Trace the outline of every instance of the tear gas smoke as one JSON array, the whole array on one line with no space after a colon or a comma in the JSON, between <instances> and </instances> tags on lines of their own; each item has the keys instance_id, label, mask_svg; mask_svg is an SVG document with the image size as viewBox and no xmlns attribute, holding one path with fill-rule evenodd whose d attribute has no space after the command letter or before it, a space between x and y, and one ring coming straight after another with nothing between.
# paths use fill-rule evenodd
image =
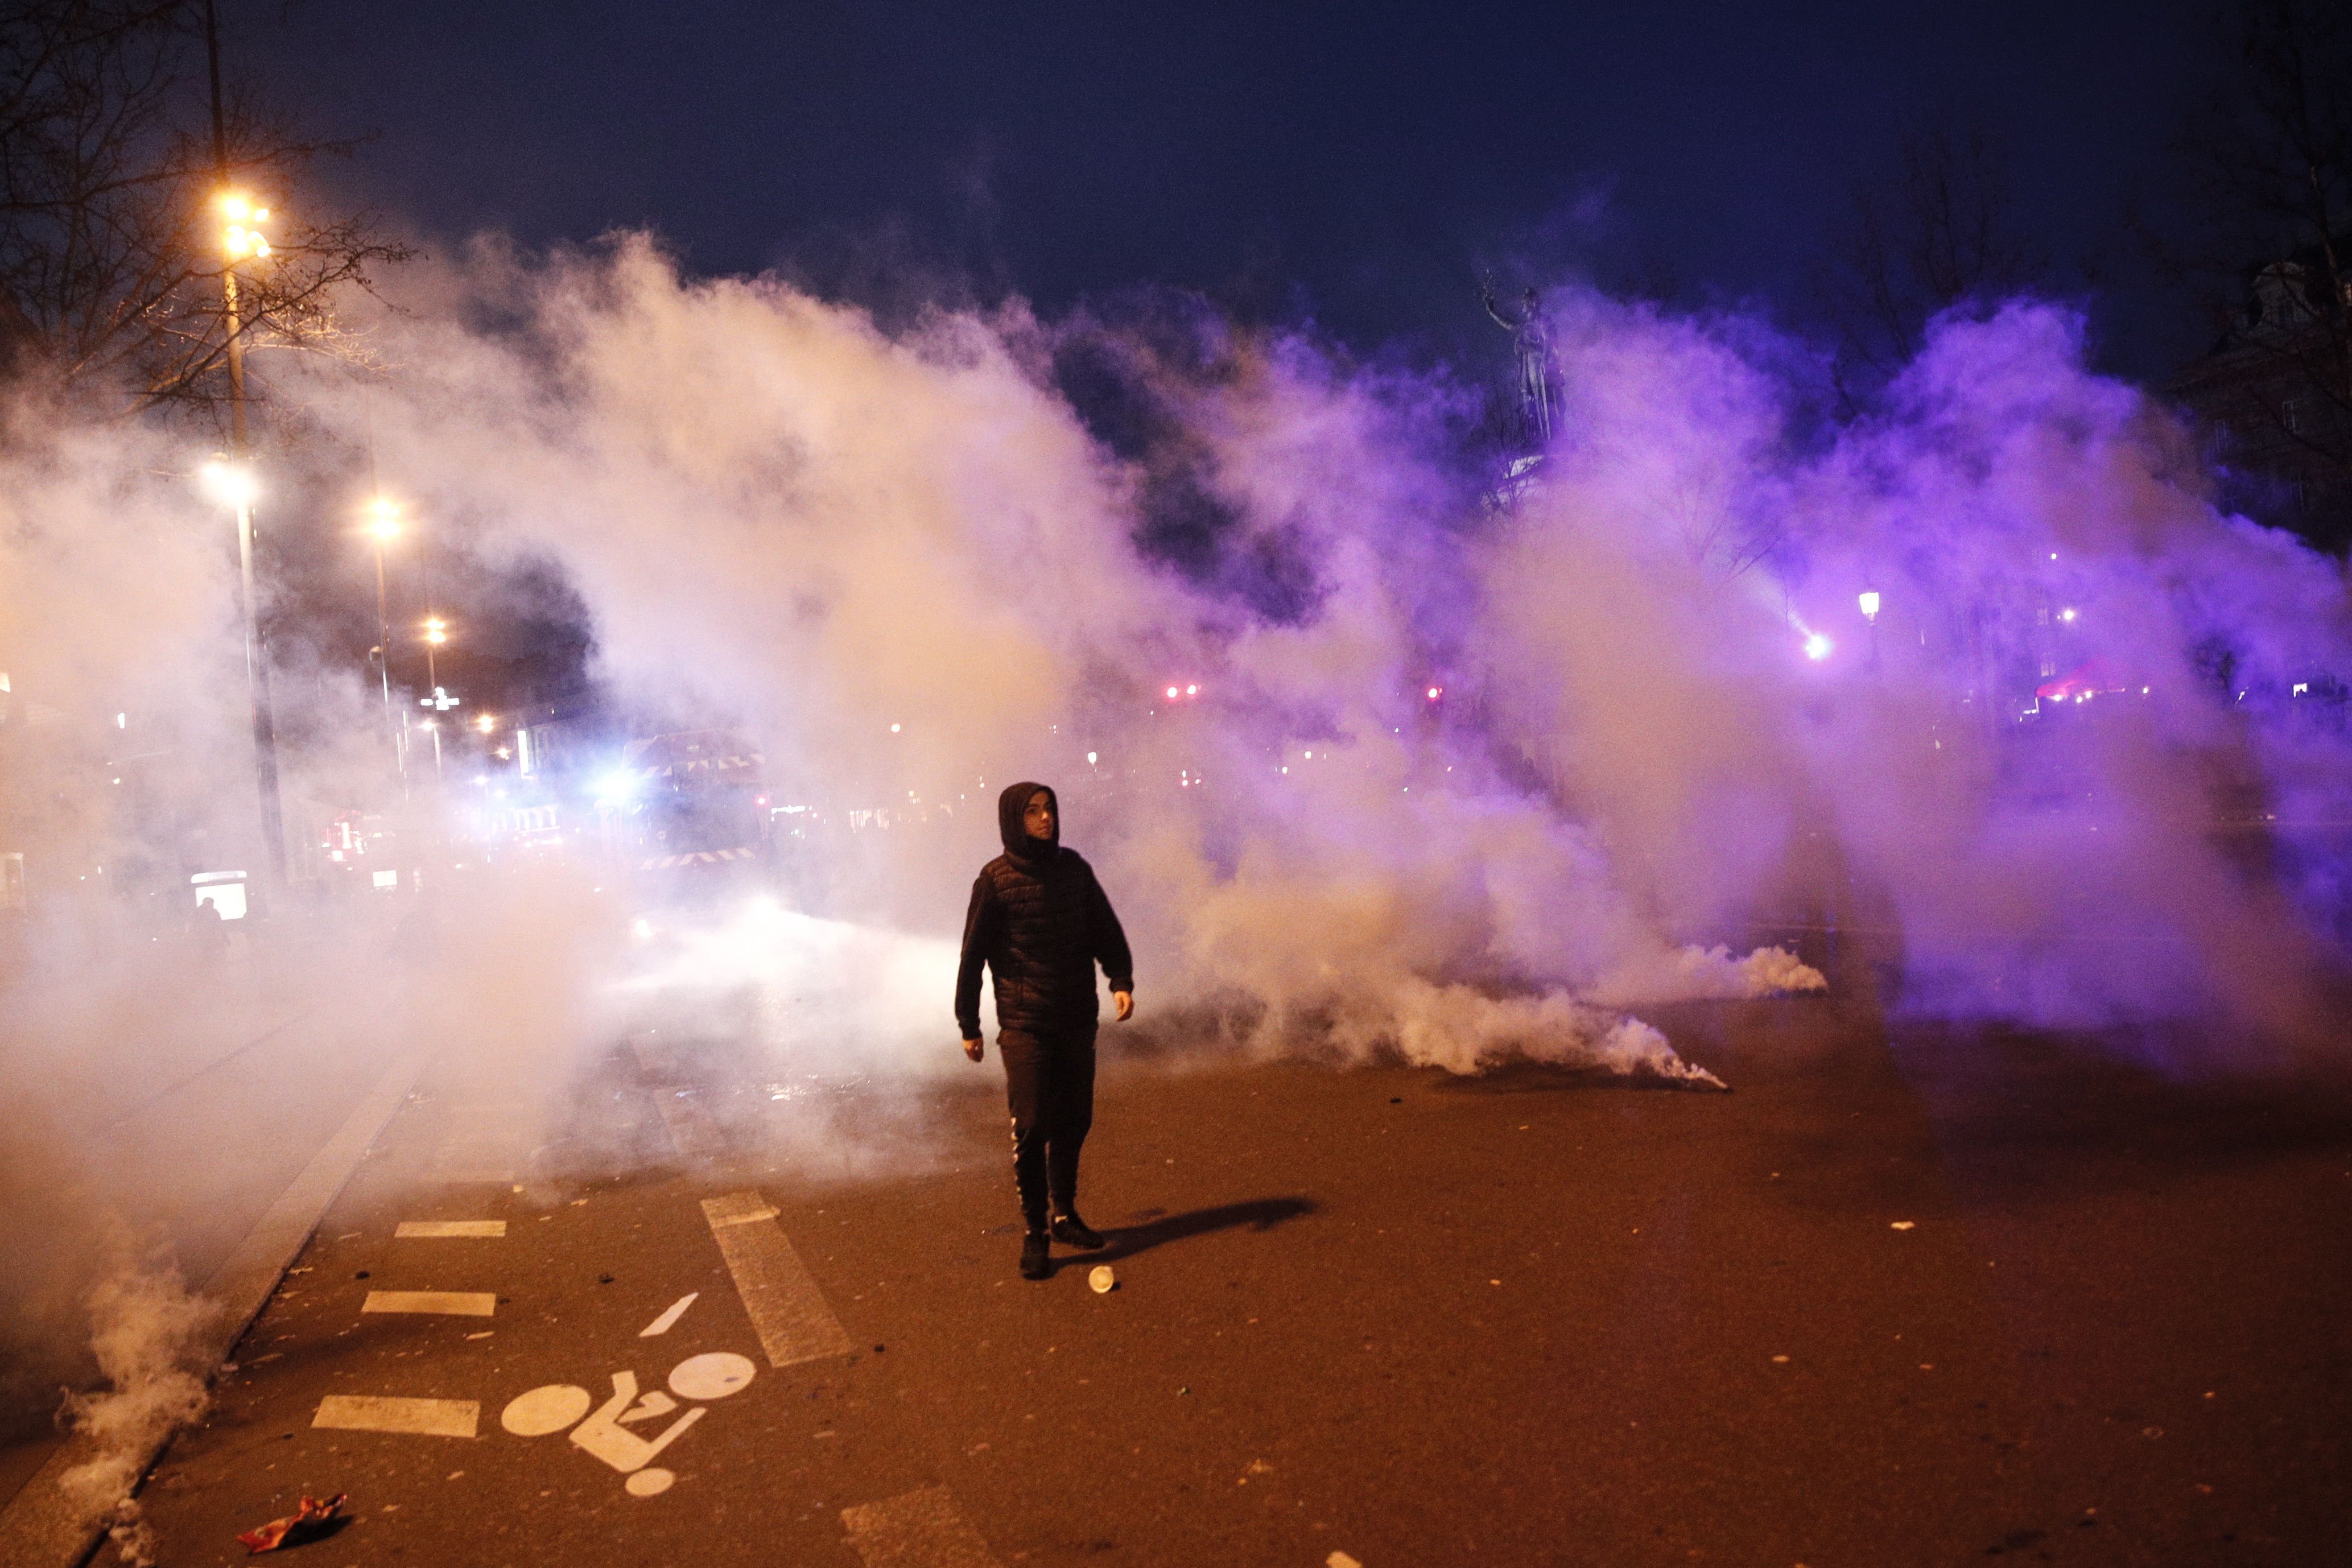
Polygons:
<instances>
[{"instance_id":1,"label":"tear gas smoke","mask_svg":"<svg viewBox=\"0 0 2352 1568\"><path fill-rule=\"evenodd\" d=\"M2345 586L2337 565L2215 507L2187 439L2143 395L2084 371L2076 319L2034 303L1942 323L1874 417L1831 431L1807 422L1802 349L1752 320L1686 320L1567 289L1547 300L1564 393L1556 446L1501 494L1463 454L1477 402L1450 377L1367 366L1305 333L1253 333L1181 307L1111 319L939 310L899 333L772 279L683 280L649 240L533 258L489 242L402 283L402 310L367 323L386 375L370 389L299 361L273 366L272 396L301 413L305 441L272 460L284 512L350 513L358 453L465 563L475 621L546 613L550 583L582 608L613 706L740 731L763 752L788 888L779 906L630 948L628 900L593 864L447 883L384 970L348 961L372 1017L355 1063L400 1030L441 1043L504 1100L546 1098L658 987L764 987L769 1047L796 1073L949 1071L952 936L1006 780L1046 778L1131 929L1145 1019L1164 1037L1475 1068L1511 1053L1705 1082L1637 1013L1646 1003L1821 990L1824 980L1770 939L1862 919L1894 935L1888 1004L1919 1013L2114 1029L2152 1050L2158 1025L2201 1020L2218 1068L2330 1046L2322 987L2341 960L2342 845L2270 832L2266 865L2233 849L2233 824L2345 820ZM242 675L221 521L187 480L199 458L154 432L41 430L18 417L0 492L0 668L16 677L0 823L78 865L184 862L253 862ZM290 625L275 646L289 799L382 806L381 718L355 649L307 646ZM89 963L106 920L51 915L16 942L10 1029L61 1043L130 965ZM25 747L35 702L68 716L129 711L154 740L141 805L61 787L121 753L68 721ZM7 1065L25 1173L71 1146L90 1109L42 1075L48 1050Z\"/></svg>"},{"instance_id":2,"label":"tear gas smoke","mask_svg":"<svg viewBox=\"0 0 2352 1568\"><path fill-rule=\"evenodd\" d=\"M66 1415L73 1430L96 1447L95 1457L64 1473L60 1484L92 1520L103 1521L121 1563L142 1568L154 1562L153 1537L132 1494L157 1442L200 1415L207 1403L209 1331L220 1312L217 1305L188 1293L174 1265L161 1258L136 1258L118 1236L110 1268L88 1295L93 1345L106 1390L67 1396Z\"/></svg>"}]
</instances>

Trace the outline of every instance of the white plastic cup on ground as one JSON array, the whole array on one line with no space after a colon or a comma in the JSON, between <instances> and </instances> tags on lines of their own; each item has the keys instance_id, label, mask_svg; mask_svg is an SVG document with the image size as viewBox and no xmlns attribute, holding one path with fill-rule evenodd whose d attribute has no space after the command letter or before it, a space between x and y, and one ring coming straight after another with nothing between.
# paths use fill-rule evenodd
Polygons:
<instances>
[{"instance_id":1,"label":"white plastic cup on ground","mask_svg":"<svg viewBox=\"0 0 2352 1568\"><path fill-rule=\"evenodd\" d=\"M1108 1264L1093 1267L1088 1278L1091 1288L1096 1293L1108 1293L1116 1287L1117 1281L1115 1271Z\"/></svg>"}]
</instances>

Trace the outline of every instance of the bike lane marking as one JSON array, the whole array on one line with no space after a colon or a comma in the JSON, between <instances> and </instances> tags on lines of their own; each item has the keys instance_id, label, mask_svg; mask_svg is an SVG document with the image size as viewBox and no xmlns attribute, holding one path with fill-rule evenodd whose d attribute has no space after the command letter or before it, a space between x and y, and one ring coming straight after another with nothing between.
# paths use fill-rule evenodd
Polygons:
<instances>
[{"instance_id":1,"label":"bike lane marking","mask_svg":"<svg viewBox=\"0 0 2352 1568\"><path fill-rule=\"evenodd\" d=\"M506 1233L506 1222L502 1220L457 1220L453 1221L402 1221L397 1225L394 1234L396 1239L457 1238L502 1238Z\"/></svg>"},{"instance_id":2,"label":"bike lane marking","mask_svg":"<svg viewBox=\"0 0 2352 1568\"><path fill-rule=\"evenodd\" d=\"M333 1394L323 1398L310 1425L315 1428L474 1438L477 1435L479 1410L478 1402L443 1399Z\"/></svg>"},{"instance_id":3,"label":"bike lane marking","mask_svg":"<svg viewBox=\"0 0 2352 1568\"><path fill-rule=\"evenodd\" d=\"M639 1338L656 1337L667 1333L677 1321L698 1297L698 1291L688 1293L673 1304L640 1331Z\"/></svg>"},{"instance_id":4,"label":"bike lane marking","mask_svg":"<svg viewBox=\"0 0 2352 1568\"><path fill-rule=\"evenodd\" d=\"M755 1190L703 1200L702 1209L771 1366L780 1368L803 1362L852 1353L852 1342L776 1220L778 1212Z\"/></svg>"},{"instance_id":5,"label":"bike lane marking","mask_svg":"<svg viewBox=\"0 0 2352 1568\"><path fill-rule=\"evenodd\" d=\"M494 1292L461 1292L418 1290L370 1290L360 1310L364 1313L404 1313L452 1315L487 1318L494 1315L497 1298Z\"/></svg>"},{"instance_id":6,"label":"bike lane marking","mask_svg":"<svg viewBox=\"0 0 2352 1568\"><path fill-rule=\"evenodd\" d=\"M930 1487L842 1510L842 1521L849 1533L845 1543L860 1556L866 1568L1000 1568L984 1538L961 1514L951 1493L944 1487Z\"/></svg>"}]
</instances>

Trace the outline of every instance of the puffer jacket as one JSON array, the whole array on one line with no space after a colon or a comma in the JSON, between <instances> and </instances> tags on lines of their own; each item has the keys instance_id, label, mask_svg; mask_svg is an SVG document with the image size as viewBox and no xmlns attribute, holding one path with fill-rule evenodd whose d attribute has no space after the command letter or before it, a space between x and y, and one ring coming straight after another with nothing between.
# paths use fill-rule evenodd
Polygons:
<instances>
[{"instance_id":1,"label":"puffer jacket","mask_svg":"<svg viewBox=\"0 0 2352 1568\"><path fill-rule=\"evenodd\" d=\"M1097 1022L1099 1005L1094 973L1098 962L1113 991L1132 989L1132 957L1120 924L1089 865L1077 854L1053 842L1029 839L1022 820L1028 802L1045 785L1023 782L1002 793L999 806L1000 835L1007 852L986 864L975 880L966 920L955 999L957 1022L964 1039L979 1038L979 989L983 963L992 974L998 1027L1028 1034L1080 1028Z\"/></svg>"}]
</instances>

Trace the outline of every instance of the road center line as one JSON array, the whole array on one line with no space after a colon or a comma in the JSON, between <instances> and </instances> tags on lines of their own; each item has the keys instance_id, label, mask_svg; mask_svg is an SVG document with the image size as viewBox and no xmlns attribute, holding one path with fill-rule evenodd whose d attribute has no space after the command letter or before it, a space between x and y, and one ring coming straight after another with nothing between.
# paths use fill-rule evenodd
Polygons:
<instances>
[{"instance_id":1,"label":"road center line","mask_svg":"<svg viewBox=\"0 0 2352 1568\"><path fill-rule=\"evenodd\" d=\"M962 1517L949 1489L933 1486L877 1502L844 1509L841 1516L849 1534L846 1542L862 1559L866 1568L999 1568L982 1534Z\"/></svg>"},{"instance_id":2,"label":"road center line","mask_svg":"<svg viewBox=\"0 0 2352 1568\"><path fill-rule=\"evenodd\" d=\"M452 1221L405 1221L397 1224L394 1238L499 1238L506 1235L506 1222L502 1220L456 1220Z\"/></svg>"},{"instance_id":3,"label":"road center line","mask_svg":"<svg viewBox=\"0 0 2352 1568\"><path fill-rule=\"evenodd\" d=\"M851 1342L782 1229L773 1222L776 1212L758 1192L744 1192L702 1201L704 1213L762 1347L773 1368L851 1352Z\"/></svg>"},{"instance_id":4,"label":"road center line","mask_svg":"<svg viewBox=\"0 0 2352 1568\"><path fill-rule=\"evenodd\" d=\"M315 1428L368 1431L472 1438L477 1435L479 1405L473 1401L334 1394L323 1397L311 1425Z\"/></svg>"},{"instance_id":5,"label":"road center line","mask_svg":"<svg viewBox=\"0 0 2352 1568\"><path fill-rule=\"evenodd\" d=\"M466 1292L370 1290L362 1305L362 1313L415 1313L485 1317L493 1317L497 1298L493 1292Z\"/></svg>"}]
</instances>

